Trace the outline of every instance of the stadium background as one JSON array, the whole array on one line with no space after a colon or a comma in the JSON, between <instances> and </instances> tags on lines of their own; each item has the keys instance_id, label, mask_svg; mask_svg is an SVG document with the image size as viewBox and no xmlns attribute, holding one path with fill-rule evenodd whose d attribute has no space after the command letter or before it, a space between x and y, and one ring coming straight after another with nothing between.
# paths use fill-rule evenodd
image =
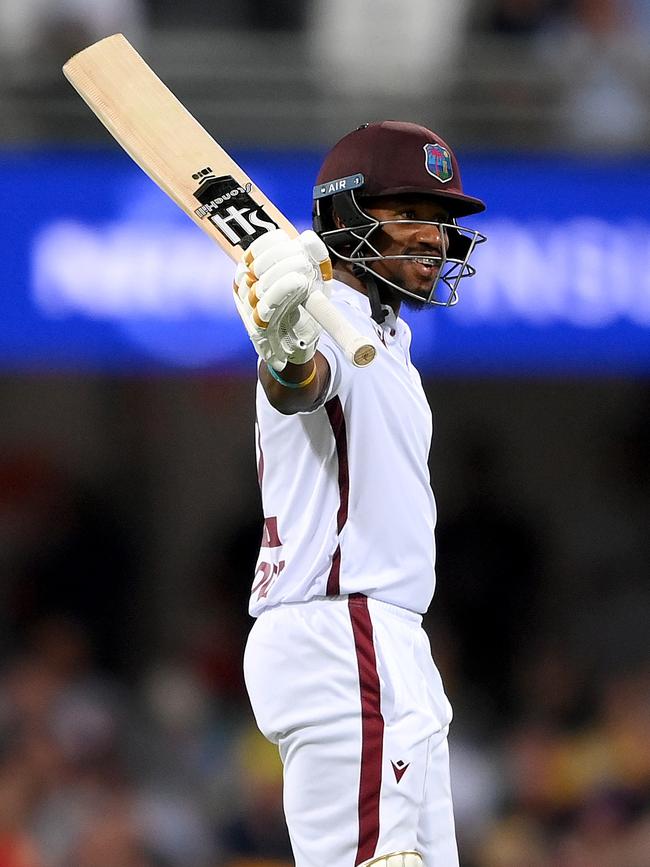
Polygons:
<instances>
[{"instance_id":1,"label":"stadium background","mask_svg":"<svg viewBox=\"0 0 650 867\"><path fill-rule=\"evenodd\" d=\"M490 236L457 308L413 319L416 356L433 406L436 430L430 465L440 512L438 590L426 624L456 712L452 735L452 767L463 867L647 867L650 863L649 444L650 436L650 8L646 0L318 0L274 3L149 0L0 0L0 570L0 867L211 867L291 864L280 806L280 771L275 752L256 735L240 677L248 589L260 531L253 440L254 357L228 304L229 265L123 156L61 77L60 65L70 54L109 32L124 31L176 93L296 223L308 224L312 179L321 154L342 134L365 120L390 117L420 121L442 132L460 154L466 188L489 201L489 212L475 221Z\"/></svg>"}]
</instances>

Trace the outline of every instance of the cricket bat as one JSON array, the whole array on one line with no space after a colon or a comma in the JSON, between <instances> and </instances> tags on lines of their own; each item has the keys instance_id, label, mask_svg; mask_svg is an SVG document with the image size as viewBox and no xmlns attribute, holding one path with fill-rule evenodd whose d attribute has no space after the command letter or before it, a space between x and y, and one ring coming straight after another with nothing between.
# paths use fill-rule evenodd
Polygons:
<instances>
[{"instance_id":1,"label":"cricket bat","mask_svg":"<svg viewBox=\"0 0 650 867\"><path fill-rule=\"evenodd\" d=\"M122 147L155 183L210 237L235 261L239 261L252 242L266 232L280 227L292 238L298 231L188 111L159 78L122 34L114 34L75 54L63 67L64 75ZM304 306L338 344L353 364L363 368L375 358L376 348L369 338L361 336L320 290L310 294Z\"/></svg>"}]
</instances>

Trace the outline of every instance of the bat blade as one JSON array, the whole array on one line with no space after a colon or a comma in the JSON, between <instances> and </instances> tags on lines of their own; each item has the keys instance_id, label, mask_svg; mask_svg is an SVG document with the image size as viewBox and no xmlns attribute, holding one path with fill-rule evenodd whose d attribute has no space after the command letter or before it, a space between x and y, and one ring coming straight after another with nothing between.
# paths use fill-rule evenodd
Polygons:
<instances>
[{"instance_id":1,"label":"bat blade","mask_svg":"<svg viewBox=\"0 0 650 867\"><path fill-rule=\"evenodd\" d=\"M148 176L207 234L234 260L239 260L253 241L274 228L281 228L294 238L298 231L239 166L190 113L159 78L122 34L115 34L94 44L75 55L64 65L63 72L68 80L117 141ZM320 291L316 291L307 300L305 307L333 337L356 366L362 367L373 361L376 351L373 342L359 334Z\"/></svg>"}]
</instances>

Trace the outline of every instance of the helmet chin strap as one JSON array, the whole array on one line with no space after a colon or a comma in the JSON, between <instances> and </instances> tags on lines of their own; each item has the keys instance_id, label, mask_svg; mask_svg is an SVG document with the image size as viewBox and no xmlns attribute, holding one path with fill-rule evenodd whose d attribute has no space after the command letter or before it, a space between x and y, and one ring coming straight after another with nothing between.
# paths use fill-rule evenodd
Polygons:
<instances>
[{"instance_id":1,"label":"helmet chin strap","mask_svg":"<svg viewBox=\"0 0 650 867\"><path fill-rule=\"evenodd\" d=\"M386 309L382 304L380 299L378 286L375 278L371 271L354 264L352 270L355 276L365 285L371 309L371 316L374 321L381 325L384 321L389 312Z\"/></svg>"}]
</instances>

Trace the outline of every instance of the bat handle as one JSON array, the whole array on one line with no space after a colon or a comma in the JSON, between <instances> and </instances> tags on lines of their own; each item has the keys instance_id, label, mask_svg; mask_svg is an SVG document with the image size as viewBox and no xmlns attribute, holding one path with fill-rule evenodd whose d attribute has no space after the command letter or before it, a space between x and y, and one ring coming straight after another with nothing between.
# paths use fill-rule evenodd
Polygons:
<instances>
[{"instance_id":1,"label":"bat handle","mask_svg":"<svg viewBox=\"0 0 650 867\"><path fill-rule=\"evenodd\" d=\"M336 342L343 351L348 359L357 367L365 367L374 360L376 353L376 348L373 342L361 335L357 331L320 290L314 290L308 297L304 305L306 309L323 328Z\"/></svg>"}]
</instances>

